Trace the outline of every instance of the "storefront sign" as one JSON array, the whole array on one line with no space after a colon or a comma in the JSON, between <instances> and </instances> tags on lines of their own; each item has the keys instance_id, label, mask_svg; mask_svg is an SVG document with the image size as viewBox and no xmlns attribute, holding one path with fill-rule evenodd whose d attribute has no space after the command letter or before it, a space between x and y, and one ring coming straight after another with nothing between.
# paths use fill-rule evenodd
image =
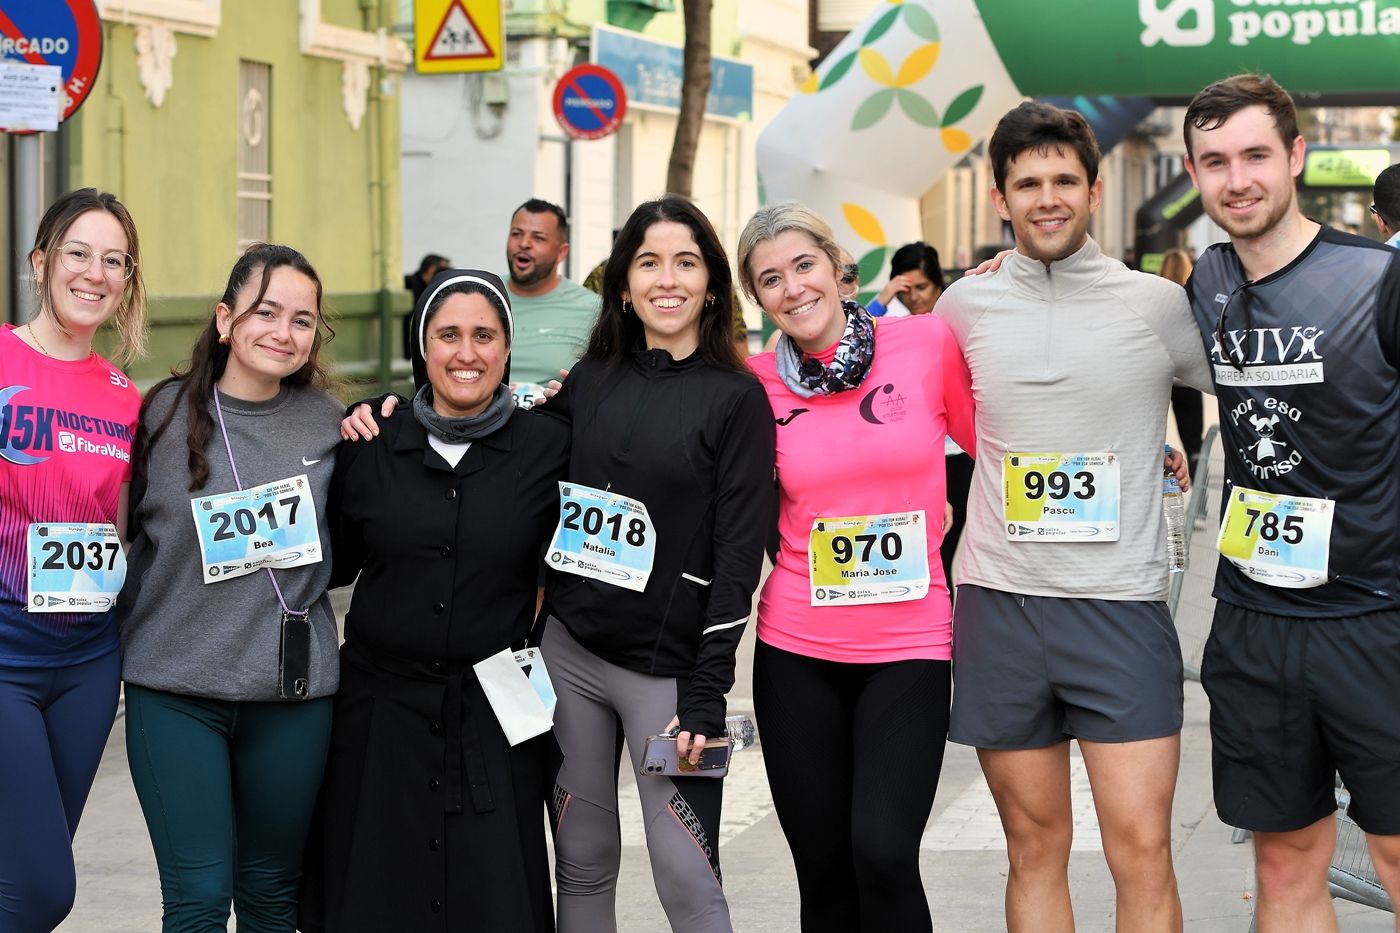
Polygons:
<instances>
[{"instance_id":1,"label":"storefront sign","mask_svg":"<svg viewBox=\"0 0 1400 933\"><path fill-rule=\"evenodd\" d=\"M594 63L605 66L620 77L632 105L674 111L679 109L684 79L682 47L645 38L635 33L595 25L592 40L592 59ZM752 65L732 59L713 56L711 71L711 88L705 105L708 116L750 121L753 108L754 78Z\"/></svg>"}]
</instances>

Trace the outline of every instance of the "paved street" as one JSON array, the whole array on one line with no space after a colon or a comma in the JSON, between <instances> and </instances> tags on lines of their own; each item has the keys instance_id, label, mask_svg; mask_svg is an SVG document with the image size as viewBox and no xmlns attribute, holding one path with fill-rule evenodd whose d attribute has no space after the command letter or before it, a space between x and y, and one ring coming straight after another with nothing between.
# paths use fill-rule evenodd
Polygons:
<instances>
[{"instance_id":1,"label":"paved street","mask_svg":"<svg viewBox=\"0 0 1400 933\"><path fill-rule=\"evenodd\" d=\"M119 718L77 839L79 890L77 906L61 933L146 933L160 929L159 888L148 838L130 783L124 755L124 720ZM990 933L1003 929L1001 902L1005 878L1003 839L992 800L970 749L950 745L931 821L924 834L922 868L937 929L946 933ZM1181 771L1175 805L1175 853L1188 930L1194 933L1247 933L1250 924L1252 875L1249 845L1231 845L1230 830L1216 820L1210 799L1208 705L1198 683L1187 682ZM766 933L797 933L796 885L791 862L764 780L761 745L738 755L728 781L722 841L724 874L736 930ZM1071 874L1078 929L1084 933L1113 931L1113 890L1102 856L1087 780L1077 755L1074 760L1075 835ZM650 933L668 929L652 888L632 779L627 777L623 797L624 870L619 895L620 930ZM1193 540L1192 567L1177 618L1189 664L1196 662L1209 622L1209 583L1214 535L1206 529ZM1394 933L1392 916L1338 902L1345 933ZM731 701L731 712L753 711L749 695L752 631Z\"/></svg>"}]
</instances>

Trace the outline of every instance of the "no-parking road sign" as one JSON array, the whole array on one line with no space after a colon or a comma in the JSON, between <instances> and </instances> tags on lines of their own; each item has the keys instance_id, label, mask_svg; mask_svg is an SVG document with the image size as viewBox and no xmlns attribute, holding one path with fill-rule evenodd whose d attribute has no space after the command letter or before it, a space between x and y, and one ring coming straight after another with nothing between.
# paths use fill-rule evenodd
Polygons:
<instances>
[{"instance_id":1,"label":"no-parking road sign","mask_svg":"<svg viewBox=\"0 0 1400 933\"><path fill-rule=\"evenodd\" d=\"M595 64L583 64L572 69L559 80L554 93L554 112L565 133L574 139L598 139L613 133L621 124L626 111L626 96L621 80L609 69Z\"/></svg>"},{"instance_id":2,"label":"no-parking road sign","mask_svg":"<svg viewBox=\"0 0 1400 933\"><path fill-rule=\"evenodd\" d=\"M102 37L100 20L93 0L0 0L0 65L46 65L59 67L63 84L60 90L59 119L66 119L82 104L95 82L102 58Z\"/></svg>"}]
</instances>

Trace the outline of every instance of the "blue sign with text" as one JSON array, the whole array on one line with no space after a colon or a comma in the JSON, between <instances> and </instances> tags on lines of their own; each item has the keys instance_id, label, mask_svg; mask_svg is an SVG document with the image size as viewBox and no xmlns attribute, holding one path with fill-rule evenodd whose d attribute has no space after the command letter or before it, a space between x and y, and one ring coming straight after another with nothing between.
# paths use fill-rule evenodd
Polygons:
<instances>
[{"instance_id":1,"label":"blue sign with text","mask_svg":"<svg viewBox=\"0 0 1400 933\"><path fill-rule=\"evenodd\" d=\"M595 26L592 37L592 61L609 69L622 79L630 104L679 110L683 81L683 51L681 47L644 38L636 33ZM714 56L712 60L712 83L706 106L706 115L747 121L753 117L754 71L752 65L732 59Z\"/></svg>"}]
</instances>

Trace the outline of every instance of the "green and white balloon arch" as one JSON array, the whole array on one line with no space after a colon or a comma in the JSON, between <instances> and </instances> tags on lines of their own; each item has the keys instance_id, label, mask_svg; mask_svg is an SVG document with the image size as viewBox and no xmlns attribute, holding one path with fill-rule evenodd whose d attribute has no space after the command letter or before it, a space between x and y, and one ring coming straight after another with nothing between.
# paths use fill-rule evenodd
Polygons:
<instances>
[{"instance_id":1,"label":"green and white balloon arch","mask_svg":"<svg viewBox=\"0 0 1400 933\"><path fill-rule=\"evenodd\" d=\"M1182 102L1211 81L1242 71L1268 72L1297 96L1353 103L1394 101L1400 93L1400 0L884 0L834 50L759 137L757 158L762 200L799 199L825 217L861 264L864 282L878 277L890 246L920 238L918 198L995 126L996 120L1025 97L1092 95L1143 96L1166 102Z\"/></svg>"}]
</instances>

